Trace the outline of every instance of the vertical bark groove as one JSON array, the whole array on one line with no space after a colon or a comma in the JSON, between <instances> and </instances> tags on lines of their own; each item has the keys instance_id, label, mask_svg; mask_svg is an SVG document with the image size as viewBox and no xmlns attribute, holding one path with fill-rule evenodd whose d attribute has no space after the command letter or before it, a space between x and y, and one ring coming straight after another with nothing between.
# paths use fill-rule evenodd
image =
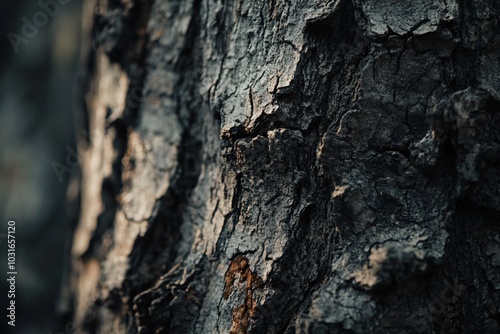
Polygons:
<instances>
[{"instance_id":1,"label":"vertical bark groove","mask_svg":"<svg viewBox=\"0 0 500 334\"><path fill-rule=\"evenodd\" d=\"M498 230L495 221L499 216L498 178L500 83L497 51L499 5L492 1L425 0L420 2L360 0L312 1L155 1L98 1L92 78L87 99L90 132L103 132L104 140L89 148L83 162L82 214L74 243L75 319L82 324L90 310L97 314L86 330L93 333L337 333L494 332L499 330Z\"/></svg>"}]
</instances>

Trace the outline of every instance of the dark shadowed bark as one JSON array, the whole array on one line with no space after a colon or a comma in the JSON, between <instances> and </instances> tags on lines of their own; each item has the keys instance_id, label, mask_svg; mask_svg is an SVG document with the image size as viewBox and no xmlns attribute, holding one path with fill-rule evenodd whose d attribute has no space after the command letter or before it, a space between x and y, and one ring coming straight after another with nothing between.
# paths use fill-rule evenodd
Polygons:
<instances>
[{"instance_id":1,"label":"dark shadowed bark","mask_svg":"<svg viewBox=\"0 0 500 334\"><path fill-rule=\"evenodd\" d=\"M235 1L101 0L87 3L87 19L92 18L92 50L84 57L86 72L85 123L91 136L85 142L80 137L82 164L82 211L73 246L73 284L76 328L89 333L391 333L499 333L500 277L500 58L499 7L497 1L439 0Z\"/></svg>"}]
</instances>

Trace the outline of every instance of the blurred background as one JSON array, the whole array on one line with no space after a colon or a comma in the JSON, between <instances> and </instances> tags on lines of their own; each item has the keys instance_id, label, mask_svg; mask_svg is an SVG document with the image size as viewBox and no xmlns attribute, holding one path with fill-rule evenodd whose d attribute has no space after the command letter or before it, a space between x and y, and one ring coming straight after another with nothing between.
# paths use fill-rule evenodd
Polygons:
<instances>
[{"instance_id":1,"label":"blurred background","mask_svg":"<svg viewBox=\"0 0 500 334\"><path fill-rule=\"evenodd\" d=\"M78 75L82 0L2 0L0 7L0 174L0 269L2 277L0 288L2 314L0 328L0 333L72 333L67 321L60 318L70 311L69 301L64 298L65 290L61 288L67 277L70 235L78 214L77 205L68 205L67 198L75 200L78 195L78 164L67 165L68 151L75 148L74 106L78 92ZM7 223L10 219L16 221L16 327L7 326L7 307Z\"/></svg>"}]
</instances>

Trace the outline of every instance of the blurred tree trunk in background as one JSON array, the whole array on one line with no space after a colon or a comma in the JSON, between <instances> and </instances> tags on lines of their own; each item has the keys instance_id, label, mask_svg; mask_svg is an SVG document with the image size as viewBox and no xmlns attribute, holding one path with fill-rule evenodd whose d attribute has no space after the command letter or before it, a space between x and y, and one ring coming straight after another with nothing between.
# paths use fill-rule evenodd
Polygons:
<instances>
[{"instance_id":1,"label":"blurred tree trunk in background","mask_svg":"<svg viewBox=\"0 0 500 334\"><path fill-rule=\"evenodd\" d=\"M93 21L92 49L84 60L87 73L84 128L78 142L82 159L82 210L72 249L76 329L94 333L417 333L495 333L499 332L500 278L500 192L500 59L499 10L497 1L435 0L418 1L360 0L316 1L131 1L87 1L86 18Z\"/></svg>"},{"instance_id":2,"label":"blurred tree trunk in background","mask_svg":"<svg viewBox=\"0 0 500 334\"><path fill-rule=\"evenodd\" d=\"M52 162L64 162L67 152L65 147L75 147L72 111L74 74L78 64L81 8L81 0L74 0L58 7L57 15L50 16L33 32L18 45L10 43L9 34L17 34L22 40L25 21L33 22L33 17L44 13L37 0L2 0L0 7L0 210L0 260L3 272L0 284L0 304L3 310L0 333L46 334L63 330L59 323L56 307L63 313L67 311L63 305L57 305L63 269L68 274L69 257L63 266L64 258L70 250L67 222L68 216L79 212L66 206L66 195L78 194L77 182L67 193L69 173L59 180L51 166ZM6 309L9 305L7 278L7 223L10 219L16 221L16 269L17 273L15 300L17 310L15 328L7 324ZM74 226L78 217L73 218Z\"/></svg>"}]
</instances>

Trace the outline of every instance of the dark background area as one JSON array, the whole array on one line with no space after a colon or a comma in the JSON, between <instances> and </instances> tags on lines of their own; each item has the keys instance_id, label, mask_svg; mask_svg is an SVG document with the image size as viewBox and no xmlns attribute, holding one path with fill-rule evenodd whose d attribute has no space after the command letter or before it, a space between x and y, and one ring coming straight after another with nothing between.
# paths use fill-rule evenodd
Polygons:
<instances>
[{"instance_id":1,"label":"dark background area","mask_svg":"<svg viewBox=\"0 0 500 334\"><path fill-rule=\"evenodd\" d=\"M55 3L59 10L52 17L48 15L46 24L40 24L38 31L20 45L17 54L7 35L12 32L23 38L23 17L33 24L34 16L43 10L38 1L2 0L0 7L0 170L0 268L2 278L0 288L2 314L0 328L0 333L68 333L72 332L67 320L61 320L61 316L70 312L70 301L66 298L64 289L70 250L69 244L72 224L78 214L76 206L67 206L68 197L74 199L78 194L78 166L59 178L53 169L54 161L67 166L68 147L74 148L74 116L72 112L78 85L77 71L79 54L82 0L66 0L66 5L49 0L40 0L44 3ZM16 221L16 328L7 325L7 248L6 235L8 220Z\"/></svg>"}]
</instances>

